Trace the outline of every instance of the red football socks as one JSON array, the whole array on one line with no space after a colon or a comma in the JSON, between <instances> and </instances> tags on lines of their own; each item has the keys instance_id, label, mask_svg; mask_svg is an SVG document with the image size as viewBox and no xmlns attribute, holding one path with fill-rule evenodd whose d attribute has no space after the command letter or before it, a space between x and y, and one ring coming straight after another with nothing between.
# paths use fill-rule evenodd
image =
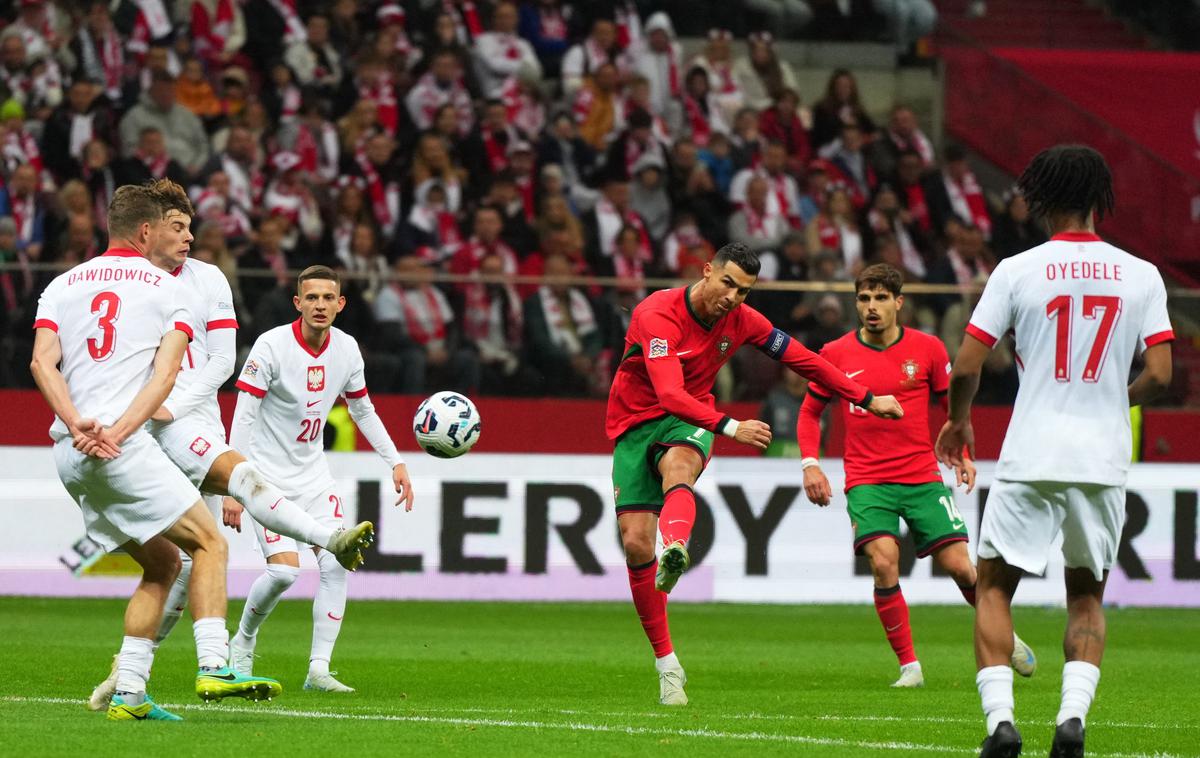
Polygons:
<instances>
[{"instance_id":1,"label":"red football socks","mask_svg":"<svg viewBox=\"0 0 1200 758\"><path fill-rule=\"evenodd\" d=\"M688 484L679 484L670 488L664 496L664 505L659 517L659 527L665 547L677 541L688 542L696 516L696 504L694 492Z\"/></svg>"},{"instance_id":2,"label":"red football socks","mask_svg":"<svg viewBox=\"0 0 1200 758\"><path fill-rule=\"evenodd\" d=\"M653 648L655 656L660 658L673 652L673 647L670 637L667 614L667 595L655 589L655 577L657 569L657 559L638 567L627 567L630 586L634 604L645 633Z\"/></svg>"},{"instance_id":3,"label":"red football socks","mask_svg":"<svg viewBox=\"0 0 1200 758\"><path fill-rule=\"evenodd\" d=\"M909 621L909 611L899 585L888 588L875 588L874 598L875 606L889 642L897 656L901 666L917 661L914 649Z\"/></svg>"},{"instance_id":4,"label":"red football socks","mask_svg":"<svg viewBox=\"0 0 1200 758\"><path fill-rule=\"evenodd\" d=\"M959 588L964 598L972 607L976 607L976 585L973 584L969 586L963 586L959 585Z\"/></svg>"}]
</instances>

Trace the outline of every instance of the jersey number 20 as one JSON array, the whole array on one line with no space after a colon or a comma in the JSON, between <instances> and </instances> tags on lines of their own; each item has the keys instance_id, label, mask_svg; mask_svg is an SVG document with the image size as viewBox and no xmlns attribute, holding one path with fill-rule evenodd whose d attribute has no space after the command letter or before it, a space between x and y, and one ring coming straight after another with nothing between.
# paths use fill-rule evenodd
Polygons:
<instances>
[{"instance_id":1,"label":"jersey number 20","mask_svg":"<svg viewBox=\"0 0 1200 758\"><path fill-rule=\"evenodd\" d=\"M121 302L119 297L115 292L105 291L97 294L93 299L91 305L91 313L99 315L97 326L101 331L101 336L99 340L93 337L87 339L87 345L89 353L93 360L100 362L107 360L113 352L115 347L116 333L115 322L119 316Z\"/></svg>"},{"instance_id":2,"label":"jersey number 20","mask_svg":"<svg viewBox=\"0 0 1200 758\"><path fill-rule=\"evenodd\" d=\"M1084 319L1093 320L1099 318L1099 325L1083 369L1082 380L1091 383L1098 382L1111 341L1112 335L1122 309L1121 297L1112 296L1084 295L1082 299L1082 315ZM1072 322L1074 298L1069 295L1060 295L1049 302L1046 307L1047 318L1056 320L1056 343L1054 377L1057 382L1071 382L1071 350Z\"/></svg>"}]
</instances>

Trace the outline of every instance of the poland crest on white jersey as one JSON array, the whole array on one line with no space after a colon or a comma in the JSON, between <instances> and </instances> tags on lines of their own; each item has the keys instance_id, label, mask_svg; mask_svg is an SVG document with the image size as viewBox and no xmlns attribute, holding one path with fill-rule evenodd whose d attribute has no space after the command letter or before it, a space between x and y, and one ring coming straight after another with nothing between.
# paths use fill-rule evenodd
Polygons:
<instances>
[{"instance_id":1,"label":"poland crest on white jersey","mask_svg":"<svg viewBox=\"0 0 1200 758\"><path fill-rule=\"evenodd\" d=\"M34 328L50 328L57 331L62 351L61 370L69 389L72 402L82 416L99 420L109 426L119 418L151 376L154 357L164 335L177 329L192 337L192 317L179 297L178 281L152 265L144 256L134 250L114 249L78 265L54 278L40 296ZM70 434L61 419L56 419L50 430L54 440Z\"/></svg>"},{"instance_id":2,"label":"poland crest on white jersey","mask_svg":"<svg viewBox=\"0 0 1200 758\"><path fill-rule=\"evenodd\" d=\"M998 479L1017 481L1057 481L1123 486L1131 460L1132 445L1127 388L1133 359L1147 347L1174 339L1168 314L1165 286L1156 267L1087 233L1063 233L1044 244L1001 262L991 275L966 331L989 346L1012 330L1021 384L996 471Z\"/></svg>"},{"instance_id":3,"label":"poland crest on white jersey","mask_svg":"<svg viewBox=\"0 0 1200 758\"><path fill-rule=\"evenodd\" d=\"M236 383L239 389L263 400L255 421L247 454L268 480L290 497L310 495L332 486L334 482L323 453L323 432L325 420L338 397L358 398L367 395L362 355L355 339L336 327L330 327L324 346L314 352L303 339L300 318L293 323L274 328L262 334L253 346Z\"/></svg>"}]
</instances>

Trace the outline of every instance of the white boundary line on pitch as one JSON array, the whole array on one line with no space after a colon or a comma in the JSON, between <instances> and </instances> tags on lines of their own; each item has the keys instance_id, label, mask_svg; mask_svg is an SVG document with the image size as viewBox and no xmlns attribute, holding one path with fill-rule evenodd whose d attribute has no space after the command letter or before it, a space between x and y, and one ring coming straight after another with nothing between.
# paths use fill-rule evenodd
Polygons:
<instances>
[{"instance_id":1,"label":"white boundary line on pitch","mask_svg":"<svg viewBox=\"0 0 1200 758\"><path fill-rule=\"evenodd\" d=\"M931 753L975 754L976 749L893 741L879 742L756 732L728 732L703 728L675 729L586 723L450 717L388 714L352 713L251 706L232 707L225 705L224 710L233 713L290 718L296 718L431 724L519 729L558 730L621 734L632 736L688 737L742 741L774 742L791 744L883 750L907 750ZM8 702L81 706L85 701L66 698L48 697L0 696L0 700ZM1175 754L1157 753L1093 753L1094 758L1186 758ZM212 712L217 708L206 704L172 704L162 703L163 708Z\"/></svg>"}]
</instances>

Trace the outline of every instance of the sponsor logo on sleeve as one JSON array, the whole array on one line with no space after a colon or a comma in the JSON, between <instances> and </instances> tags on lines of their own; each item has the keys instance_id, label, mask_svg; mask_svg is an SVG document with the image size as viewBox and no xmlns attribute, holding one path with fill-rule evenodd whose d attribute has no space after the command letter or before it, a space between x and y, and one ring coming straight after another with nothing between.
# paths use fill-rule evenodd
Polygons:
<instances>
[{"instance_id":1,"label":"sponsor logo on sleeve","mask_svg":"<svg viewBox=\"0 0 1200 758\"><path fill-rule=\"evenodd\" d=\"M668 356L668 344L666 339L652 338L649 344L649 349L648 358L652 359L664 357Z\"/></svg>"},{"instance_id":2,"label":"sponsor logo on sleeve","mask_svg":"<svg viewBox=\"0 0 1200 758\"><path fill-rule=\"evenodd\" d=\"M251 378L256 377L259 371L259 364L252 359L246 362L242 374L244 377Z\"/></svg>"}]
</instances>

